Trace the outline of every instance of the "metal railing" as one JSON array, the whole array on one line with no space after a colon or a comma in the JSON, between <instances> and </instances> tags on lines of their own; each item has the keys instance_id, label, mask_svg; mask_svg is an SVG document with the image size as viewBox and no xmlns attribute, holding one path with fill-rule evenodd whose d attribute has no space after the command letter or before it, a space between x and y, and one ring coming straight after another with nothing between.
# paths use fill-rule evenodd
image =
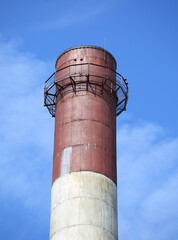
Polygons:
<instances>
[{"instance_id":1,"label":"metal railing","mask_svg":"<svg viewBox=\"0 0 178 240\"><path fill-rule=\"evenodd\" d=\"M113 104L113 101L115 101L116 107L116 115L118 116L121 112L125 110L128 98L128 84L125 78L120 74L112 70L111 68L95 64L89 63L84 63L80 64L74 64L60 69L55 72L46 80L44 88L44 104L48 109L50 113L53 117L55 116L56 98L63 98L67 94L73 92L75 93L81 91L87 91L91 92L97 96L103 97L106 101Z\"/></svg>"}]
</instances>

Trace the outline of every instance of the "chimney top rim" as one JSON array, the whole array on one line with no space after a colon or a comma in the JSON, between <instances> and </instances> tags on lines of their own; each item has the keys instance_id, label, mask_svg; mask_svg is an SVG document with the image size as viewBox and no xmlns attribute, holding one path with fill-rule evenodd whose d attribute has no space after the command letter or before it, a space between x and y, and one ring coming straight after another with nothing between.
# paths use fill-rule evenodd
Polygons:
<instances>
[{"instance_id":1,"label":"chimney top rim","mask_svg":"<svg viewBox=\"0 0 178 240\"><path fill-rule=\"evenodd\" d=\"M57 58L55 66L56 64L57 66L57 63L60 57L66 53L72 50L86 48L91 48L100 50L104 52L105 52L112 57L115 63L115 64L117 68L117 63L114 57L110 52L103 48L98 46L92 45L80 45L78 46L72 47L67 49L60 54Z\"/></svg>"}]
</instances>

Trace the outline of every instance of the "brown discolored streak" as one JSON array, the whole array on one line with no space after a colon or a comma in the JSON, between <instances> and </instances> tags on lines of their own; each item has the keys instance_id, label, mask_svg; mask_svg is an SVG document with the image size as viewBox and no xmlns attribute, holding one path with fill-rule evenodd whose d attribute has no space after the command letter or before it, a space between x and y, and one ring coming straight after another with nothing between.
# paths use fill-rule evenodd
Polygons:
<instances>
[{"instance_id":1,"label":"brown discolored streak","mask_svg":"<svg viewBox=\"0 0 178 240\"><path fill-rule=\"evenodd\" d=\"M116 105L116 98L111 92L110 101L107 101L102 97L86 90L80 91L69 91L69 93L62 97L58 95L56 103L55 126L54 156L53 163L53 182L64 173L68 172L87 171L97 172L105 175L116 183L116 115L115 111ZM65 77L68 76L86 72L86 75L91 73L98 72L113 79L115 76L114 72L109 70L110 68L115 71L116 65L115 60L110 53L100 48L88 46L83 47L73 48L63 53L58 59L56 63L56 71L63 68L65 69L56 74L56 82L60 79L60 84L66 85ZM77 65L83 63L89 63L103 66L107 68L98 67L94 65L89 66L83 65ZM97 76L93 78L95 82L100 82L103 80ZM61 79L65 78L62 83L61 83ZM70 65L70 68L64 68ZM78 77L78 81L80 81L80 77ZM72 88L71 84L68 88ZM80 84L78 88L80 90ZM58 86L56 90L58 92Z\"/></svg>"}]
</instances>

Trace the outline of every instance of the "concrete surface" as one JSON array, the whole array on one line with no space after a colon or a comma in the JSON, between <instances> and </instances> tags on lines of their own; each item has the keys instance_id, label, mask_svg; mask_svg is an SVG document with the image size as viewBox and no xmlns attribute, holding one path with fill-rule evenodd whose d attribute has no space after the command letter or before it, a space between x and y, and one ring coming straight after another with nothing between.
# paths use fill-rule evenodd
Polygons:
<instances>
[{"instance_id":1,"label":"concrete surface","mask_svg":"<svg viewBox=\"0 0 178 240\"><path fill-rule=\"evenodd\" d=\"M101 174L88 171L84 171L80 172L75 172L63 175L54 182L52 187L51 206L51 219L50 236L51 240L95 240L117 240L118 236L117 221L117 192L115 183L107 177Z\"/></svg>"}]
</instances>

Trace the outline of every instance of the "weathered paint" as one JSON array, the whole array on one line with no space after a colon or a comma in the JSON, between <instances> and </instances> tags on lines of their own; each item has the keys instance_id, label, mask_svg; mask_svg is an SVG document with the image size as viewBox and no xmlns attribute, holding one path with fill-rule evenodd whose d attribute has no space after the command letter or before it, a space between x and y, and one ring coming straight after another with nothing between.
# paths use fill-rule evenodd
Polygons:
<instances>
[{"instance_id":1,"label":"weathered paint","mask_svg":"<svg viewBox=\"0 0 178 240\"><path fill-rule=\"evenodd\" d=\"M50 238L53 240L60 240L58 239L67 240L71 239L74 240L87 240L91 239L104 240L117 240L117 196L116 185L109 178L97 173L86 171L74 172L63 176L59 178L53 183L51 199L51 217Z\"/></svg>"},{"instance_id":2,"label":"weathered paint","mask_svg":"<svg viewBox=\"0 0 178 240\"><path fill-rule=\"evenodd\" d=\"M78 46L70 48L61 53L57 59L56 64L56 69L58 69L62 67L62 66L66 64L66 61L62 62L59 66L59 64L58 60L65 54L66 57L67 55L67 59L70 58L72 62L73 64L73 62L84 61L88 58L90 59L95 58L97 57L99 61L100 61L104 64L106 64L107 61L108 66L116 68L116 61L112 54L105 49L102 48L97 46L89 45L85 45L83 46ZM69 56L72 55L72 57ZM97 50L97 54L96 52Z\"/></svg>"},{"instance_id":3,"label":"weathered paint","mask_svg":"<svg viewBox=\"0 0 178 240\"><path fill-rule=\"evenodd\" d=\"M116 183L117 182L116 177L116 98L111 96L110 102L105 101L103 98L87 91L75 92L68 93L61 98L59 93L57 97L55 119L55 137L54 146L53 169L53 183L63 173L62 158L64 149L72 147L69 172L84 171L91 171L101 173L108 177ZM115 78L116 62L112 55L104 49L92 46L86 46L82 47L76 47L64 52L58 59L56 63L56 70L64 69L56 74L56 82L73 74L83 72L92 74L98 71L101 74L108 77L108 84L112 84L109 79L111 78ZM80 63L98 64L104 67L102 68L92 64L88 69L88 65L76 65ZM95 77L94 81L100 83L102 78ZM65 83L70 80L64 80L59 84L67 84ZM70 65L70 68L63 68ZM72 84L68 87L72 88ZM110 71L110 67L113 71Z\"/></svg>"},{"instance_id":4,"label":"weathered paint","mask_svg":"<svg viewBox=\"0 0 178 240\"><path fill-rule=\"evenodd\" d=\"M117 219L116 162L116 95L109 91L109 101L91 91L84 90L75 92L72 85L68 83L71 75L77 74L77 80L80 81L80 72L92 75L96 71L108 79L108 84L114 84L109 79L115 79L116 62L112 55L103 49L92 46L71 48L58 57L56 64L56 70L63 69L55 74L56 81L56 91L60 90L64 85L69 87L67 94L62 96L58 93L56 101L55 124L54 152L53 163L53 178L51 202L51 215L50 236L51 240L118 240ZM97 77L93 77L97 87L100 83L99 91L102 91L101 86L102 78ZM80 63L89 63L87 66ZM59 79L61 86L57 85ZM100 65L104 67L96 67ZM80 84L77 88L80 89Z\"/></svg>"},{"instance_id":5,"label":"weathered paint","mask_svg":"<svg viewBox=\"0 0 178 240\"><path fill-rule=\"evenodd\" d=\"M92 171L104 174L114 181L116 184L116 136L115 115L106 102L101 97L97 97L90 93L80 93L80 95L71 96L67 95L65 96L64 101L59 102L59 106L57 108L55 127L55 137L53 169L53 181L59 177L61 173L61 167L63 151L68 147L72 147L71 162L69 172L80 171Z\"/></svg>"},{"instance_id":6,"label":"weathered paint","mask_svg":"<svg viewBox=\"0 0 178 240\"><path fill-rule=\"evenodd\" d=\"M69 173L71 161L72 149L72 147L68 147L64 149L62 155L61 163L61 167L60 171L61 170L60 174L61 176L67 173Z\"/></svg>"}]
</instances>

